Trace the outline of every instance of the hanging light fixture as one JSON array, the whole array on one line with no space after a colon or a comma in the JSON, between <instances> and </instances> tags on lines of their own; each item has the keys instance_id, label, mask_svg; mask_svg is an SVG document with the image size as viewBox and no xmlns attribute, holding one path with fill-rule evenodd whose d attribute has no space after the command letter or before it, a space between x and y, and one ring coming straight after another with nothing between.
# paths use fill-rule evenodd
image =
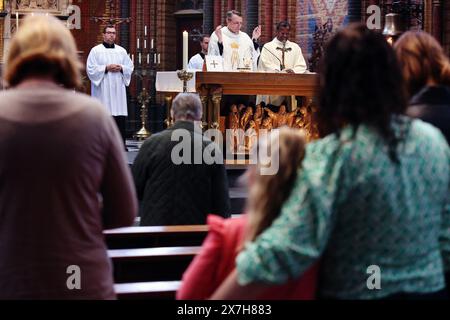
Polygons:
<instances>
[{"instance_id":1,"label":"hanging light fixture","mask_svg":"<svg viewBox=\"0 0 450 320\"><path fill-rule=\"evenodd\" d=\"M386 38L387 41L392 45L404 31L402 20L400 15L396 13L390 13L385 16L385 25L382 33Z\"/></svg>"}]
</instances>

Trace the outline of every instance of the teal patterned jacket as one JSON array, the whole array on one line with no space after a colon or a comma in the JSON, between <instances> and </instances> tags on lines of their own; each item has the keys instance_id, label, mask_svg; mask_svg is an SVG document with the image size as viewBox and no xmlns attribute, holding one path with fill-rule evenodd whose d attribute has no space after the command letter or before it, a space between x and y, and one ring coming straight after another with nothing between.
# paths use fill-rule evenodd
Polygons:
<instances>
[{"instance_id":1,"label":"teal patterned jacket","mask_svg":"<svg viewBox=\"0 0 450 320\"><path fill-rule=\"evenodd\" d=\"M444 270L450 271L450 148L440 131L434 127L421 121L399 116L392 121L392 126L400 140L396 150L399 162L395 163L389 156L387 145L375 129L367 126L360 126L355 130L349 127L344 128L339 135L333 134L307 145L306 154L293 189L280 214L273 224L252 243L248 244L237 258L238 282L242 285L252 282L283 283L289 279L298 277L319 258L321 265L319 284L321 296L340 299L366 299L379 298L399 292L422 293L435 292L445 287ZM379 286L372 277L379 277ZM373 268L379 270L375 275Z\"/></svg>"}]
</instances>

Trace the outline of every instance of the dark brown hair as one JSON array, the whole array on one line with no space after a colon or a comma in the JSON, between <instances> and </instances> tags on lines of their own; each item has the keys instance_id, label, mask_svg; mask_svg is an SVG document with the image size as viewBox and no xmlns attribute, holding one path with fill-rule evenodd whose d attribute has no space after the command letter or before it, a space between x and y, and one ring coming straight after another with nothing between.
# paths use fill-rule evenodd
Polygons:
<instances>
[{"instance_id":1,"label":"dark brown hair","mask_svg":"<svg viewBox=\"0 0 450 320\"><path fill-rule=\"evenodd\" d=\"M407 90L410 97L417 93L425 86L431 82L444 85L450 86L450 64L449 59L445 54L441 46L435 38L426 32L420 31L408 31L397 40L394 46L406 83Z\"/></svg>"},{"instance_id":2,"label":"dark brown hair","mask_svg":"<svg viewBox=\"0 0 450 320\"><path fill-rule=\"evenodd\" d=\"M336 34L329 42L320 65L319 88L319 103L317 115L319 132L322 137L332 133L339 133L340 129L346 125L350 125L356 130L359 125L364 124L375 127L388 143L391 157L395 157L395 146L397 142L391 127L391 116L395 114L403 114L407 106L406 98L401 71L394 52L383 36L378 32L367 29L363 24L351 24Z\"/></svg>"}]
</instances>

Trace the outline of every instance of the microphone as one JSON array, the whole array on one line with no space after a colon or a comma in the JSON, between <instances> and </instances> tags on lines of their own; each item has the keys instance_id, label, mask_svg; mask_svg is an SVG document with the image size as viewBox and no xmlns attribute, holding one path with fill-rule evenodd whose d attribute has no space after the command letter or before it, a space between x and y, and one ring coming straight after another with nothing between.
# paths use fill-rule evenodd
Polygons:
<instances>
[{"instance_id":1,"label":"microphone","mask_svg":"<svg viewBox=\"0 0 450 320\"><path fill-rule=\"evenodd\" d=\"M282 65L282 62L277 56L264 46L263 45L263 49L267 50L270 54L271 54L279 61L280 65L280 72L282 68L281 69Z\"/></svg>"}]
</instances>

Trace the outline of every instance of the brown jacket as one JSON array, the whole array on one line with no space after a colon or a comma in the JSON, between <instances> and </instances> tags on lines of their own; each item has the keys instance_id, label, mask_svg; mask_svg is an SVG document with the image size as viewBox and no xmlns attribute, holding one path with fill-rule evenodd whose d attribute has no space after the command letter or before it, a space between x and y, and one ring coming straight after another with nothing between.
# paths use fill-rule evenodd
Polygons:
<instances>
[{"instance_id":1,"label":"brown jacket","mask_svg":"<svg viewBox=\"0 0 450 320\"><path fill-rule=\"evenodd\" d=\"M135 193L130 173L126 163L121 140L115 125L100 103L90 97L63 89L55 85L46 84L38 87L31 86L0 92L0 299L65 299L70 298L93 299L107 299L114 298L112 271L102 233L103 229L131 225L137 210ZM69 267L74 265L80 268L81 289L69 289L67 283L74 284L73 271Z\"/></svg>"}]
</instances>

